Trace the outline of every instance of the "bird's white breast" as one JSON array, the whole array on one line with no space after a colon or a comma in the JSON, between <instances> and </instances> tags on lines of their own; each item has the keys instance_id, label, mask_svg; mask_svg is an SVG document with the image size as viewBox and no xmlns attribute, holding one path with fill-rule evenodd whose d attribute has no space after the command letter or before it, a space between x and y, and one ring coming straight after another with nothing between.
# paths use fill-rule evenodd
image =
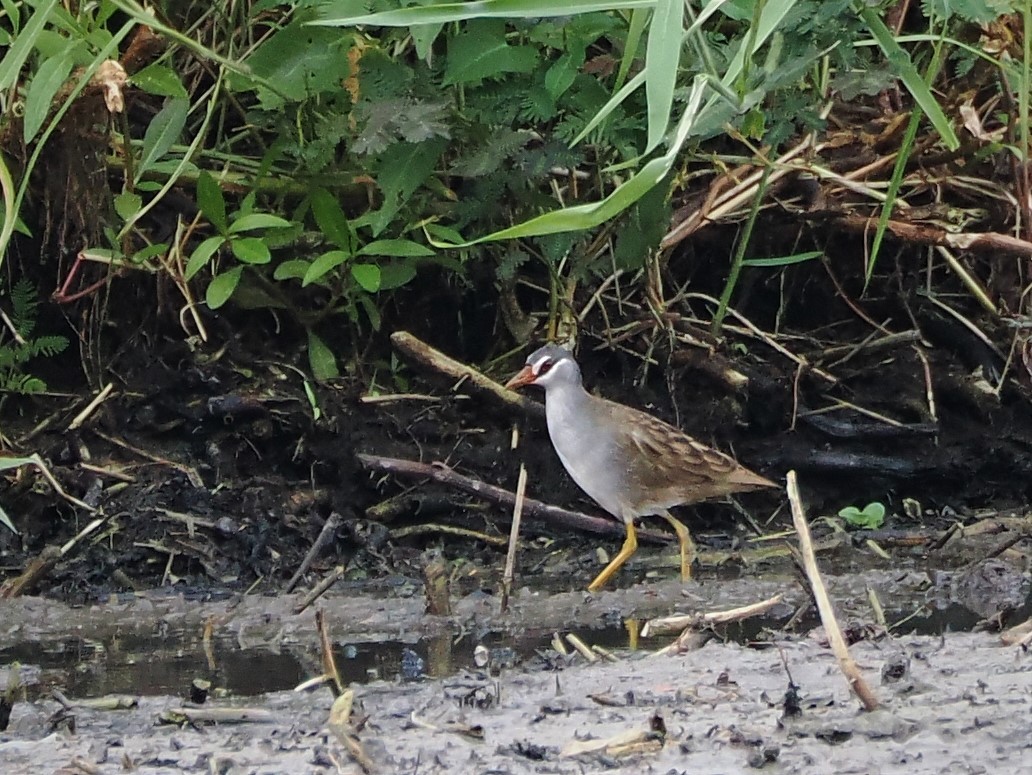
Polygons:
<instances>
[{"instance_id":1,"label":"bird's white breast","mask_svg":"<svg viewBox=\"0 0 1032 775\"><path fill-rule=\"evenodd\" d=\"M595 417L590 405L592 397L578 388L551 390L546 397L546 420L552 444L565 469L578 486L608 512L619 518L624 517L620 494L626 477L615 467L614 440L609 428Z\"/></svg>"}]
</instances>

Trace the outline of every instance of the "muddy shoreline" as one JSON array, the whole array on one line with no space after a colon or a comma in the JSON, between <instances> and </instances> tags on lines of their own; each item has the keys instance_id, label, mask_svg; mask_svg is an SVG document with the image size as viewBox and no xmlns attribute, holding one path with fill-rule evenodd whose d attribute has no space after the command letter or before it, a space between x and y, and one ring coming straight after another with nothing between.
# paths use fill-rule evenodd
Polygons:
<instances>
[{"instance_id":1,"label":"muddy shoreline","mask_svg":"<svg viewBox=\"0 0 1032 775\"><path fill-rule=\"evenodd\" d=\"M358 737L380 772L634 773L649 772L745 772L755 768L788 773L862 773L1020 772L1027 762L1027 741L1032 731L1032 701L1027 690L1032 665L1025 654L1000 645L997 635L978 633L900 637L856 644L853 651L884 707L873 713L861 713L830 652L812 637L785 637L762 649L717 641L683 655L622 654L619 662L534 664L503 671L498 676L469 670L446 678L413 682L377 681L357 687L356 716L366 719ZM31 773L72 766L74 771L117 772L125 762L144 773L207 771L250 773L360 772L325 727L331 699L328 689L309 694L279 691L246 702L271 714L268 722L197 728L156 724L160 712L183 705L176 697L143 697L136 709L111 712L76 710L76 733L47 732L46 718L57 706L53 701L16 705L10 730L0 737L0 758L10 773ZM799 714L786 717L786 693L791 689L786 667L798 694ZM216 706L240 706L241 701L221 700Z\"/></svg>"}]
</instances>

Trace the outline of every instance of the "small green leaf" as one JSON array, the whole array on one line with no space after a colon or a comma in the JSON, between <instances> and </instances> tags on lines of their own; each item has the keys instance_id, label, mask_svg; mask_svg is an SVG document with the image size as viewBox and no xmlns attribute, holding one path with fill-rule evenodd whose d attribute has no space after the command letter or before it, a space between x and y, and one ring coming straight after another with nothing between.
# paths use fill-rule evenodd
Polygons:
<instances>
[{"instance_id":1,"label":"small green leaf","mask_svg":"<svg viewBox=\"0 0 1032 775\"><path fill-rule=\"evenodd\" d=\"M334 250L326 253L315 259L306 273L305 273L302 285L306 286L321 279L327 274L344 263L351 258L350 253L342 250Z\"/></svg>"},{"instance_id":2,"label":"small green leaf","mask_svg":"<svg viewBox=\"0 0 1032 775\"><path fill-rule=\"evenodd\" d=\"M129 221L140 209L142 205L142 199L138 194L130 192L123 192L114 198L114 207L116 212L123 221Z\"/></svg>"},{"instance_id":3,"label":"small green leaf","mask_svg":"<svg viewBox=\"0 0 1032 775\"><path fill-rule=\"evenodd\" d=\"M357 251L356 255L367 256L419 257L427 257L435 255L434 251L425 246L410 240L397 239L375 241L364 246Z\"/></svg>"},{"instance_id":4,"label":"small green leaf","mask_svg":"<svg viewBox=\"0 0 1032 775\"><path fill-rule=\"evenodd\" d=\"M242 216L233 221L229 228L229 233L233 234L254 229L285 228L291 225L290 221L274 215L266 213L255 213Z\"/></svg>"},{"instance_id":5,"label":"small green leaf","mask_svg":"<svg viewBox=\"0 0 1032 775\"><path fill-rule=\"evenodd\" d=\"M260 238L241 238L231 240L231 245L232 251L236 258L242 262L248 264L256 265L269 263L271 260L271 253L265 242Z\"/></svg>"},{"instance_id":6,"label":"small green leaf","mask_svg":"<svg viewBox=\"0 0 1032 775\"><path fill-rule=\"evenodd\" d=\"M144 247L132 254L130 259L133 263L140 264L152 258L163 255L168 251L169 243L154 243Z\"/></svg>"},{"instance_id":7,"label":"small green leaf","mask_svg":"<svg viewBox=\"0 0 1032 775\"><path fill-rule=\"evenodd\" d=\"M41 128L51 110L54 97L67 79L73 66L73 44L68 44L64 51L43 61L29 85L25 99L23 129L24 140L27 144L32 141Z\"/></svg>"},{"instance_id":8,"label":"small green leaf","mask_svg":"<svg viewBox=\"0 0 1032 775\"><path fill-rule=\"evenodd\" d=\"M361 295L357 297L358 305L364 310L374 331L379 331L382 323L382 319L377 305L372 297L367 295Z\"/></svg>"},{"instance_id":9,"label":"small green leaf","mask_svg":"<svg viewBox=\"0 0 1032 775\"><path fill-rule=\"evenodd\" d=\"M179 77L173 69L163 64L151 64L133 75L130 79L131 83L145 92L160 96L186 98L188 94Z\"/></svg>"},{"instance_id":10,"label":"small green leaf","mask_svg":"<svg viewBox=\"0 0 1032 775\"><path fill-rule=\"evenodd\" d=\"M205 216L216 229L223 233L227 233L228 227L225 200L219 185L207 171L202 171L198 176L196 189L198 205Z\"/></svg>"},{"instance_id":11,"label":"small green leaf","mask_svg":"<svg viewBox=\"0 0 1032 775\"><path fill-rule=\"evenodd\" d=\"M189 100L184 98L168 99L160 112L151 120L144 135L141 159L134 179L138 182L145 172L168 152L172 145L178 142L185 126L190 105Z\"/></svg>"},{"instance_id":12,"label":"small green leaf","mask_svg":"<svg viewBox=\"0 0 1032 775\"><path fill-rule=\"evenodd\" d=\"M311 382L307 379L303 380L303 385L313 416L313 420L317 422L320 418L322 413L318 403L314 388Z\"/></svg>"},{"instance_id":13,"label":"small green leaf","mask_svg":"<svg viewBox=\"0 0 1032 775\"><path fill-rule=\"evenodd\" d=\"M274 279L278 281L292 279L302 279L305 275L312 263L302 259L293 259L285 261L277 266L273 275Z\"/></svg>"},{"instance_id":14,"label":"small green leaf","mask_svg":"<svg viewBox=\"0 0 1032 775\"><path fill-rule=\"evenodd\" d=\"M309 361L312 373L316 380L323 381L339 377L339 370L334 353L316 333L309 328L308 333L308 351Z\"/></svg>"},{"instance_id":15,"label":"small green leaf","mask_svg":"<svg viewBox=\"0 0 1032 775\"><path fill-rule=\"evenodd\" d=\"M378 266L370 264L353 264L351 268L352 275L358 284L367 292L373 293L379 290L380 286L380 270Z\"/></svg>"},{"instance_id":16,"label":"small green leaf","mask_svg":"<svg viewBox=\"0 0 1032 775\"><path fill-rule=\"evenodd\" d=\"M220 236L214 236L206 239L197 246L187 263L184 274L186 280L190 280L205 266L211 257L226 241L224 237Z\"/></svg>"},{"instance_id":17,"label":"small green leaf","mask_svg":"<svg viewBox=\"0 0 1032 775\"><path fill-rule=\"evenodd\" d=\"M379 291L391 290L403 286L416 277L416 267L415 262L407 261L396 261L398 262L383 263L379 264L380 274L380 278Z\"/></svg>"},{"instance_id":18,"label":"small green leaf","mask_svg":"<svg viewBox=\"0 0 1032 775\"><path fill-rule=\"evenodd\" d=\"M466 241L464 237L456 230L440 224L432 223L424 225L424 230L428 236L437 242L456 244L460 244Z\"/></svg>"},{"instance_id":19,"label":"small green leaf","mask_svg":"<svg viewBox=\"0 0 1032 775\"><path fill-rule=\"evenodd\" d=\"M545 73L544 82L545 88L553 99L558 99L573 83L583 62L583 55L576 58L568 51L560 57Z\"/></svg>"},{"instance_id":20,"label":"small green leaf","mask_svg":"<svg viewBox=\"0 0 1032 775\"><path fill-rule=\"evenodd\" d=\"M862 510L853 505L841 509L838 513L851 527L874 530L880 528L884 523L886 510L883 504L876 502L871 502Z\"/></svg>"},{"instance_id":21,"label":"small green leaf","mask_svg":"<svg viewBox=\"0 0 1032 775\"><path fill-rule=\"evenodd\" d=\"M243 267L238 266L216 276L209 285L206 291L206 301L210 309L218 309L226 303L235 291L241 278Z\"/></svg>"},{"instance_id":22,"label":"small green leaf","mask_svg":"<svg viewBox=\"0 0 1032 775\"><path fill-rule=\"evenodd\" d=\"M319 228L327 239L341 249L350 252L354 252L355 237L349 222L335 197L323 188L317 188L311 195L311 203L312 213Z\"/></svg>"}]
</instances>

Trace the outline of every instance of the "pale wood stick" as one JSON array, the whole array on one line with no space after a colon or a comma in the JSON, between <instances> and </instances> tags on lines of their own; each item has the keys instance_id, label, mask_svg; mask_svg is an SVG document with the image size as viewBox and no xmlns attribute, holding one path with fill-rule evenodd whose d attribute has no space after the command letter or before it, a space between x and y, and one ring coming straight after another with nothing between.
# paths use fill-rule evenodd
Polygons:
<instances>
[{"instance_id":1,"label":"pale wood stick","mask_svg":"<svg viewBox=\"0 0 1032 775\"><path fill-rule=\"evenodd\" d=\"M794 525L798 536L803 563L829 642L850 687L868 711L879 708L879 702L864 680L857 665L850 655L847 645L838 623L815 557L812 540L803 509L795 471L787 472L787 493L791 507Z\"/></svg>"},{"instance_id":2,"label":"pale wood stick","mask_svg":"<svg viewBox=\"0 0 1032 775\"><path fill-rule=\"evenodd\" d=\"M721 624L742 620L765 613L772 608L784 601L784 595L780 593L763 601L731 609L695 614L678 614L652 619L646 622L641 631L641 637L652 637L665 634L679 633L689 626Z\"/></svg>"},{"instance_id":3,"label":"pale wood stick","mask_svg":"<svg viewBox=\"0 0 1032 775\"><path fill-rule=\"evenodd\" d=\"M512 411L538 417L544 417L544 405L527 397L510 390L471 367L456 360L435 349L406 331L397 331L390 336L393 345L405 359L422 368L445 376L454 381L467 384L471 392L487 398Z\"/></svg>"},{"instance_id":4,"label":"pale wood stick","mask_svg":"<svg viewBox=\"0 0 1032 775\"><path fill-rule=\"evenodd\" d=\"M79 413L75 417L68 426L69 431L78 429L93 413L100 405L110 397L114 388L114 384L109 382L87 406Z\"/></svg>"},{"instance_id":5,"label":"pale wood stick","mask_svg":"<svg viewBox=\"0 0 1032 775\"><path fill-rule=\"evenodd\" d=\"M506 614L514 574L514 570L520 526L524 504L527 479L527 469L521 462L516 491L516 495L510 532L505 568L503 578L503 587L501 605L501 612Z\"/></svg>"}]
</instances>

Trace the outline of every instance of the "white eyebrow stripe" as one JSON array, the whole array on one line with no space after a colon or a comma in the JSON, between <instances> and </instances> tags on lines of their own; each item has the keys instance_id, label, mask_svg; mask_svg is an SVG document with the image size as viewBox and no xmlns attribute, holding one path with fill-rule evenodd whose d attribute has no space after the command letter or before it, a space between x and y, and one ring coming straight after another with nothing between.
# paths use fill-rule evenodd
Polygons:
<instances>
[{"instance_id":1,"label":"white eyebrow stripe","mask_svg":"<svg viewBox=\"0 0 1032 775\"><path fill-rule=\"evenodd\" d=\"M546 355L541 357L538 361L532 363L531 366L532 372L536 375L540 373L540 368L547 362L552 359L550 355Z\"/></svg>"}]
</instances>

